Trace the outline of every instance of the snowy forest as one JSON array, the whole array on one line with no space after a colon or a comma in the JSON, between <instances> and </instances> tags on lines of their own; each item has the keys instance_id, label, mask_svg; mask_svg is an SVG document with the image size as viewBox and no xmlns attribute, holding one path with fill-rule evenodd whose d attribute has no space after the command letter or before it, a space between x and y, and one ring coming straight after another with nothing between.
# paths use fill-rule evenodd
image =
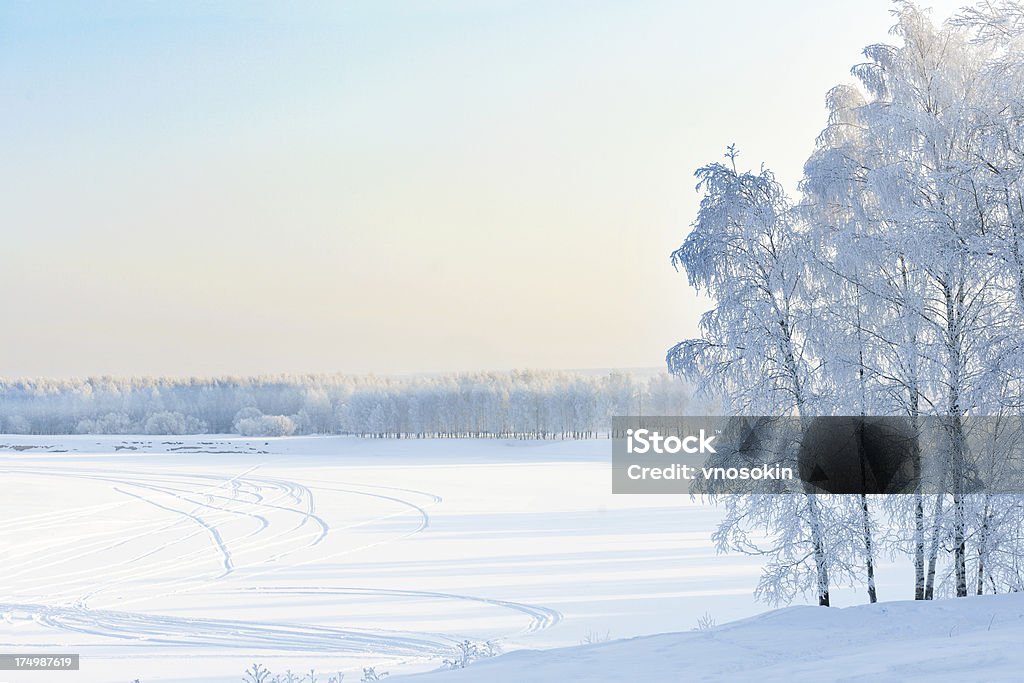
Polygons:
<instances>
[{"instance_id":1,"label":"snowy forest","mask_svg":"<svg viewBox=\"0 0 1024 683\"><path fill-rule=\"evenodd\" d=\"M365 376L325 375L206 379L99 378L80 380L34 380L0 381L0 428L7 434L239 434L243 436L286 436L294 434L346 434L377 438L514 438L559 439L607 436L612 415L681 415L694 408L688 403L692 392L685 382L668 374L612 372L601 374L563 372L521 371L396 378Z\"/></svg>"},{"instance_id":2,"label":"snowy forest","mask_svg":"<svg viewBox=\"0 0 1024 683\"><path fill-rule=\"evenodd\" d=\"M949 432L942 493L885 496L769 495L721 497L728 513L714 536L719 549L762 555L768 560L757 594L771 602L784 602L801 592L827 606L832 585L863 585L867 601L876 602L876 568L881 557L912 557L915 598L1024 591L1024 497L973 491L966 483L964 416L1020 416L1024 392L1024 4L980 4L939 25L912 3L897 4L891 43L865 47L865 62L852 67L856 85L839 85L827 93L828 119L805 166L797 197L790 194L768 167L742 172L738 148L729 146L723 163L710 163L695 172L702 201L692 229L671 259L693 286L715 302L701 320L699 338L682 341L668 352L669 369L693 382L698 395L718 396L727 415L797 415L804 421L819 415L900 415L915 423L924 416L944 416Z\"/></svg>"}]
</instances>

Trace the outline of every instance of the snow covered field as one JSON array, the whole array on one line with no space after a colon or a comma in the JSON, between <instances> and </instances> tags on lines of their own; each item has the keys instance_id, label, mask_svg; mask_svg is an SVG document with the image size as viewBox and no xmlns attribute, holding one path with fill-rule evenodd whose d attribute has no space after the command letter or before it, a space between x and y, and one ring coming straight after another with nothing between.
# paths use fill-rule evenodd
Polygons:
<instances>
[{"instance_id":1,"label":"snow covered field","mask_svg":"<svg viewBox=\"0 0 1024 683\"><path fill-rule=\"evenodd\" d=\"M692 629L706 612L721 623L764 610L750 598L760 570L757 558L717 555L708 538L720 515L716 509L676 496L611 496L609 441L549 442L364 440L340 437L245 439L225 437L0 436L0 468L5 482L0 523L0 641L3 652L81 652L82 671L8 675L1 680L89 683L128 681L236 682L254 660L275 669L342 671L355 681L364 665L398 674L436 669L459 640L497 640L506 651L574 646L587 639L623 638ZM882 566L879 590L884 599L904 598L910 586L905 568ZM719 637L700 633L666 637L701 643ZM839 605L864 601L860 594L836 592ZM603 645L594 652L615 652L620 645Z\"/></svg>"},{"instance_id":2,"label":"snow covered field","mask_svg":"<svg viewBox=\"0 0 1024 683\"><path fill-rule=\"evenodd\" d=\"M499 683L543 682L604 683L612 682L673 683L692 681L723 683L752 680L761 683L881 682L925 681L939 683L1020 682L1024 668L1024 594L1009 594L926 602L906 601L837 609L806 606L788 608L700 632L676 633L542 652L523 651L476 663L468 669L411 677L417 683L461 683L472 681Z\"/></svg>"}]
</instances>

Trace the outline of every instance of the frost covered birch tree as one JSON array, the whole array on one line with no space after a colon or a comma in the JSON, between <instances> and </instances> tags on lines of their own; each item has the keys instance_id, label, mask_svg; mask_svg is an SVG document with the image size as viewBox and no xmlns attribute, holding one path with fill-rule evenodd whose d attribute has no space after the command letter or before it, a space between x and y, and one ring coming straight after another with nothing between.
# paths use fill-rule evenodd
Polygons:
<instances>
[{"instance_id":1,"label":"frost covered birch tree","mask_svg":"<svg viewBox=\"0 0 1024 683\"><path fill-rule=\"evenodd\" d=\"M737 171L737 149L731 145L726 156L730 164L712 163L697 170L697 190L703 192L699 213L685 242L672 255L673 265L684 270L692 287L714 299L715 306L701 317L699 338L683 341L670 349L667 359L670 370L696 382L698 392L722 397L725 410L736 414L795 415L803 419L811 415L816 367L808 352L809 327L815 320L806 295L804 253L794 223L793 207L779 181L764 167L757 173ZM720 547L765 554L771 559L759 592L772 600L783 599L792 584L806 587L803 575L812 576L813 591L820 605L829 605L830 576L829 551L822 507L815 493L800 496L726 496L727 516L715 537ZM778 530L769 548L750 544L746 529L761 525Z\"/></svg>"},{"instance_id":2,"label":"frost covered birch tree","mask_svg":"<svg viewBox=\"0 0 1024 683\"><path fill-rule=\"evenodd\" d=\"M900 2L894 10L893 43L867 46L866 61L852 69L857 84L837 86L827 94L829 119L806 166L794 208L770 173L741 174L719 163L698 170L704 196L692 231L673 258L697 289L710 294L716 306L701 319L701 337L672 347L667 358L670 369L691 378L702 392L718 392L731 414L904 415L917 433L923 419L941 419L946 431L934 493L925 496L923 483L913 495L878 501L862 495L857 506L828 500L828 523L847 535L826 547L822 564L854 572L854 556L860 554L870 601L877 597L873 583L876 551L907 552L913 557L915 598L932 598L941 584L958 596L985 590L1011 589L1020 580L1015 568L996 578L1024 549L1017 541L1020 497L972 494L972 478L979 467L994 468L1007 453L970 440L965 421L977 416L1020 415L1021 407L1024 285L1024 11L1018 3L981 4L940 25L913 3ZM783 521L759 517L779 536L790 533ZM727 513L727 525L743 525L744 517ZM862 530L857 544L848 529ZM741 533L726 527L718 536Z\"/></svg>"},{"instance_id":3,"label":"frost covered birch tree","mask_svg":"<svg viewBox=\"0 0 1024 683\"><path fill-rule=\"evenodd\" d=\"M805 187L818 188L839 177L839 192L820 194L812 221L819 231L836 205L857 207L844 229L844 238L860 242L852 260L838 261L832 267L860 290L870 287L886 307L900 306L900 317L909 318L914 346L903 346L902 365L882 364L899 370L900 383L912 392L903 403L916 420L923 397L932 414L944 416L950 433L943 488L952 490L951 515L945 514L946 495L936 495L923 597L932 597L939 546L950 536L957 595L966 595L967 526L963 416L998 411L999 359L1006 357L1006 343L1012 321L1000 270L987 241L983 205L973 178L980 164L977 154L978 114L989 101L981 77L985 57L967 34L952 23L936 27L920 9L907 3L899 7L894 35L902 39L901 45L872 45L864 51L870 61L853 68L865 96L861 104L855 94L832 98L833 119L850 123L852 144L840 145L841 155L823 153L809 165ZM922 512L916 499L914 537L917 591L920 597ZM826 128L825 148L843 136ZM871 248L876 240L885 247L882 251ZM877 337L892 337L886 328Z\"/></svg>"}]
</instances>

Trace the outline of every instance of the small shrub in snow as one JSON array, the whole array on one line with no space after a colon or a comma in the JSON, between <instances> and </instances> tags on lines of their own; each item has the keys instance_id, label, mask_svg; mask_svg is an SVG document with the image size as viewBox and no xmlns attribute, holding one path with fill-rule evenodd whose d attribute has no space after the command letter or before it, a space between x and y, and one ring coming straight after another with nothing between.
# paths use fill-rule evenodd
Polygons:
<instances>
[{"instance_id":1,"label":"small shrub in snow","mask_svg":"<svg viewBox=\"0 0 1024 683\"><path fill-rule=\"evenodd\" d=\"M698 618L697 625L693 630L698 631L704 631L712 629L716 624L715 620L709 612L705 612L702 616Z\"/></svg>"},{"instance_id":2,"label":"small shrub in snow","mask_svg":"<svg viewBox=\"0 0 1024 683\"><path fill-rule=\"evenodd\" d=\"M491 641L486 641L482 643L475 643L468 640L465 640L456 646L457 654L452 658L447 658L443 660L443 669L461 669L476 660L488 658L496 656L501 653L500 646Z\"/></svg>"},{"instance_id":3,"label":"small shrub in snow","mask_svg":"<svg viewBox=\"0 0 1024 683\"><path fill-rule=\"evenodd\" d=\"M270 679L271 674L270 670L255 662L250 668L245 671L243 678L243 683L268 683Z\"/></svg>"},{"instance_id":4,"label":"small shrub in snow","mask_svg":"<svg viewBox=\"0 0 1024 683\"><path fill-rule=\"evenodd\" d=\"M580 642L581 644L586 645L607 642L611 640L610 629L603 634L596 631L589 631L586 635Z\"/></svg>"},{"instance_id":5,"label":"small shrub in snow","mask_svg":"<svg viewBox=\"0 0 1024 683\"><path fill-rule=\"evenodd\" d=\"M260 664L254 663L250 668L246 670L242 679L243 683L320 683L322 679L313 668L304 673L298 673L288 670L280 674L275 674L269 669ZM377 674L372 667L364 670L364 681L377 681L388 675L387 671ZM339 671L329 676L326 683L343 683L345 679L345 674ZM365 678L369 675L376 678ZM133 683L139 683L138 679Z\"/></svg>"},{"instance_id":6,"label":"small shrub in snow","mask_svg":"<svg viewBox=\"0 0 1024 683\"><path fill-rule=\"evenodd\" d=\"M375 667L368 667L363 669L363 675L361 679L361 683L370 683L374 681L379 681L388 676L389 672L384 671L379 673L375 671Z\"/></svg>"}]
</instances>

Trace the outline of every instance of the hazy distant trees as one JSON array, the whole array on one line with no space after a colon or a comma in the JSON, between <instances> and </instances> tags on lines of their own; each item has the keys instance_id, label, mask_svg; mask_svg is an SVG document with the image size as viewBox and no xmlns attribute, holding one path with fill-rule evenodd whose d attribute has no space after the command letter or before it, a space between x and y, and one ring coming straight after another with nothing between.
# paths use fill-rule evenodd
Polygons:
<instances>
[{"instance_id":1,"label":"hazy distant trees","mask_svg":"<svg viewBox=\"0 0 1024 683\"><path fill-rule=\"evenodd\" d=\"M7 433L154 434L235 433L247 436L282 436L294 434L350 434L371 438L526 438L549 439L586 438L608 435L611 415L682 415L693 409L688 384L667 374L641 377L616 371L605 374L518 371L403 378L362 377L341 375L252 378L190 379L100 378L64 381L30 380L0 382L0 429Z\"/></svg>"}]
</instances>

